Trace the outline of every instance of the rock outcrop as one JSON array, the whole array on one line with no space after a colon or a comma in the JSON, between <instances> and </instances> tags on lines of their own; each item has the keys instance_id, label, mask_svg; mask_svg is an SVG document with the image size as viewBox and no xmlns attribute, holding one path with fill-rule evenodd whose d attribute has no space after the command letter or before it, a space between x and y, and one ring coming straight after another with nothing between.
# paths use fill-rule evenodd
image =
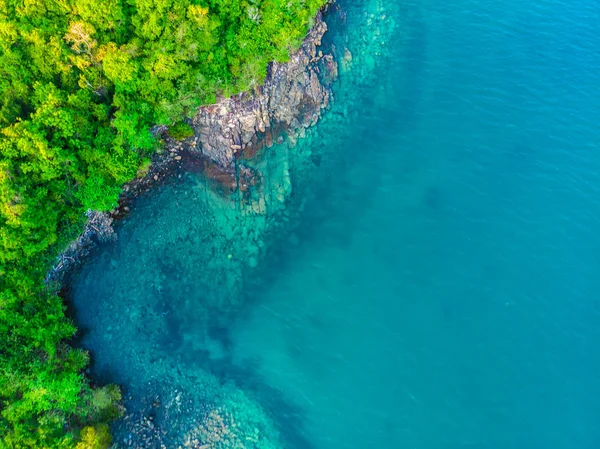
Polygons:
<instances>
[{"instance_id":1,"label":"rock outcrop","mask_svg":"<svg viewBox=\"0 0 600 449\"><path fill-rule=\"evenodd\" d=\"M46 277L46 281L61 282L64 275L77 265L86 257L97 242L106 242L116 240L116 235L113 228L113 217L106 212L89 211L86 213L87 219L83 232L58 256L56 265L50 271Z\"/></svg>"},{"instance_id":2,"label":"rock outcrop","mask_svg":"<svg viewBox=\"0 0 600 449\"><path fill-rule=\"evenodd\" d=\"M220 101L215 104L201 107L190 123L196 134L184 142L187 149L200 152L226 172L234 170L236 160L248 160L256 157L264 147L270 147L284 136L295 138L302 130L315 124L331 100L331 84L337 75L337 64L331 54L325 54L320 49L323 36L327 30L327 26L319 13L301 48L292 54L289 61L282 63L272 63L268 69L268 74L264 84L251 92L242 93Z\"/></svg>"}]
</instances>

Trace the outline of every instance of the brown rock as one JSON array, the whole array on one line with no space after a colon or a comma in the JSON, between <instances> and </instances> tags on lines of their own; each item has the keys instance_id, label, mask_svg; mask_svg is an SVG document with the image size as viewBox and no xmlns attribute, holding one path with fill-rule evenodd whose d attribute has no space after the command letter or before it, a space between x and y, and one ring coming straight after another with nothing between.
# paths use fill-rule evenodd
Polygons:
<instances>
[{"instance_id":1,"label":"brown rock","mask_svg":"<svg viewBox=\"0 0 600 449\"><path fill-rule=\"evenodd\" d=\"M273 144L273 139L272 134L270 130L267 130L265 136L265 143L268 148L270 148Z\"/></svg>"}]
</instances>

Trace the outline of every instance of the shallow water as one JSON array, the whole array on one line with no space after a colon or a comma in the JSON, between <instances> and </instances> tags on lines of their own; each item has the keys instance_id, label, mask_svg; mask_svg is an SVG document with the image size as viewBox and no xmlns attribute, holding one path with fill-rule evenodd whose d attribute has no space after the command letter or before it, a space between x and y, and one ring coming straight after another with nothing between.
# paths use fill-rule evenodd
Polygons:
<instances>
[{"instance_id":1,"label":"shallow water","mask_svg":"<svg viewBox=\"0 0 600 449\"><path fill-rule=\"evenodd\" d=\"M310 154L310 164L299 162L290 169L293 192L267 226L243 217L239 227L229 225L237 210L221 212L198 174L183 173L136 203L130 216L118 225L119 240L101 249L79 272L70 287L83 344L92 351L94 376L123 385L131 412L142 411L158 396L175 410L158 424L170 429L165 439L172 447L185 444L186 424L206 417L207 403L239 402L265 438L248 446L322 449L379 448L461 449L466 448L600 448L600 226L600 61L599 4L594 1L497 2L420 0L386 2L384 12L369 1L340 1L347 12L347 23L332 16L329 40L351 49L354 61L335 86L336 104L314 133L286 151ZM374 47L363 40L377 34L362 11L368 7L369 14L387 15L380 55L371 56ZM119 442L128 440L131 429L123 422L115 424Z\"/></svg>"}]
</instances>

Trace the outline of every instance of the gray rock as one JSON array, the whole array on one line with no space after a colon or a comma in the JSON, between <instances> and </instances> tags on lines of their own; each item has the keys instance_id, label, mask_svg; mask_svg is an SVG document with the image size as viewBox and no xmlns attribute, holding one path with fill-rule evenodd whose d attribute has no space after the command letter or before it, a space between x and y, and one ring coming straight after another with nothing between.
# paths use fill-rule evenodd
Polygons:
<instances>
[{"instance_id":1,"label":"gray rock","mask_svg":"<svg viewBox=\"0 0 600 449\"><path fill-rule=\"evenodd\" d=\"M305 127L314 126L332 99L330 85L337 75L337 66L330 54L324 55L324 50L317 50L328 27L319 13L301 48L296 51L287 63L271 63L265 83L253 92L239 94L210 105L201 107L191 121L196 137L191 146L192 151L198 151L224 168L233 166L236 152L246 147L256 148L271 146L273 141L281 142L281 134L296 135ZM326 72L328 76L320 76L320 72ZM251 158L256 152L249 152Z\"/></svg>"}]
</instances>

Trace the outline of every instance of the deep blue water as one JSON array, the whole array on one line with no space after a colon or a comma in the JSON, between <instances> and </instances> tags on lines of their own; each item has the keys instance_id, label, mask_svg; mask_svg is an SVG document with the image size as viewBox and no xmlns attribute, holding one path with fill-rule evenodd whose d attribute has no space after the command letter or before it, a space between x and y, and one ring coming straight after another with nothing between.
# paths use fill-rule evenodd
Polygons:
<instances>
[{"instance_id":1,"label":"deep blue water","mask_svg":"<svg viewBox=\"0 0 600 449\"><path fill-rule=\"evenodd\" d=\"M130 216L118 225L119 241L102 249L80 272L71 286L79 324L85 332L81 343L92 351L96 376L123 384L133 411L149 396L176 389L188 396L197 420L205 397L229 395L214 392L222 382L251 398L277 430L281 444L248 446L323 449L379 448L452 449L600 449L600 117L600 3L593 0L520 2L442 1L437 0L393 1L341 0L348 17L345 26L332 13L330 39L353 50L353 67L336 84L336 105L315 133L288 151L310 151L320 157L312 170L292 170L293 193L266 235L265 246L250 264L235 264L237 245L249 238L247 230L220 236L220 220L208 218L215 208L196 174L184 174L137 202ZM396 27L380 32L385 44L371 66L364 30L366 9L386 21L392 18Z\"/></svg>"}]
</instances>

